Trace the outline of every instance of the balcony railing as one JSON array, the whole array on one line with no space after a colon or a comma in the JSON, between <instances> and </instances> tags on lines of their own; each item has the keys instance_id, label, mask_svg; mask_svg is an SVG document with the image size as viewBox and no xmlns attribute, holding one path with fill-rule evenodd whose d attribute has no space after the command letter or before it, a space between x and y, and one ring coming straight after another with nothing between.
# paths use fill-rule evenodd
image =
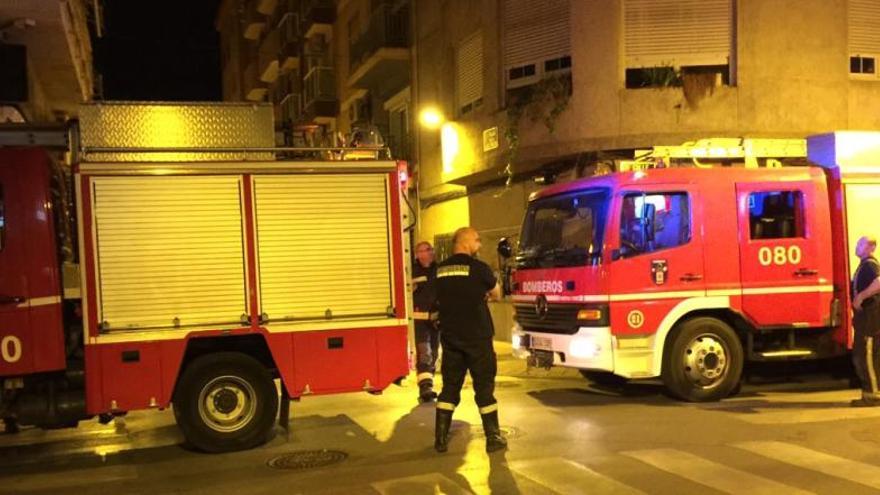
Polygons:
<instances>
[{"instance_id":1,"label":"balcony railing","mask_svg":"<svg viewBox=\"0 0 880 495\"><path fill-rule=\"evenodd\" d=\"M304 79L304 96L305 104L308 105L316 101L332 101L336 100L335 72L332 67L316 67L311 69Z\"/></svg>"},{"instance_id":2,"label":"balcony railing","mask_svg":"<svg viewBox=\"0 0 880 495\"><path fill-rule=\"evenodd\" d=\"M395 9L391 5L383 3L371 15L367 29L350 45L350 69L352 73L380 48L388 47L405 48L409 46L409 3Z\"/></svg>"}]
</instances>

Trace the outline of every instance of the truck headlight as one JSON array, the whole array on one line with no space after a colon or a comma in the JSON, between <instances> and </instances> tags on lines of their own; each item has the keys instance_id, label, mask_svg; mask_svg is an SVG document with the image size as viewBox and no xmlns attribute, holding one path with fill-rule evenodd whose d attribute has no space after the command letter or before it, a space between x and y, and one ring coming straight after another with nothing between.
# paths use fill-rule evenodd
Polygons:
<instances>
[{"instance_id":1,"label":"truck headlight","mask_svg":"<svg viewBox=\"0 0 880 495\"><path fill-rule=\"evenodd\" d=\"M569 353L572 357L581 358L593 358L599 355L602 349L594 337L577 337L572 339L569 346Z\"/></svg>"}]
</instances>

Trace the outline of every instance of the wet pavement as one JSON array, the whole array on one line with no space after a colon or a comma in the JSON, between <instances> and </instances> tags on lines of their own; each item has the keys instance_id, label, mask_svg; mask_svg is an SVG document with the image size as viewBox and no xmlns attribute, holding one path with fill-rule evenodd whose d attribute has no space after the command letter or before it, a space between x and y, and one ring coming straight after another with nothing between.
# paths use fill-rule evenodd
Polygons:
<instances>
[{"instance_id":1,"label":"wet pavement","mask_svg":"<svg viewBox=\"0 0 880 495\"><path fill-rule=\"evenodd\" d=\"M686 404L666 397L658 382L634 383L615 389L594 387L571 369L529 370L522 361L510 359L502 346L497 392L502 426L508 435L510 448L504 453L485 454L478 413L468 390L455 416L450 451L442 456L432 451L433 406L416 404L417 387L412 379L402 387L392 386L381 395L357 394L305 398L293 404L289 431L280 430L267 445L247 452L207 455L185 449L170 411L140 411L107 425L86 421L78 429L49 431L26 429L15 435L0 435L0 493L86 494L90 493L199 494L431 494L501 493L505 494L604 493L712 494L717 493L880 493L880 408L850 409L847 401L857 395L846 380L828 374L779 372L745 385L737 397L713 404Z\"/></svg>"}]
</instances>

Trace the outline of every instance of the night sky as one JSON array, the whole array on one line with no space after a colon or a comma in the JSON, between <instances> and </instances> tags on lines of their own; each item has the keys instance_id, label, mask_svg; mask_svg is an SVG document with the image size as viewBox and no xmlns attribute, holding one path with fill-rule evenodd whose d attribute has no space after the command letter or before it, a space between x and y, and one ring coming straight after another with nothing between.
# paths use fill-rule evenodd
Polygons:
<instances>
[{"instance_id":1,"label":"night sky","mask_svg":"<svg viewBox=\"0 0 880 495\"><path fill-rule=\"evenodd\" d=\"M213 25L220 0L153 0L146 2L123 0L104 1L104 35L102 39L93 39L96 71L103 76L103 95L105 100L144 100L155 101L222 100L220 63L219 34Z\"/></svg>"}]
</instances>

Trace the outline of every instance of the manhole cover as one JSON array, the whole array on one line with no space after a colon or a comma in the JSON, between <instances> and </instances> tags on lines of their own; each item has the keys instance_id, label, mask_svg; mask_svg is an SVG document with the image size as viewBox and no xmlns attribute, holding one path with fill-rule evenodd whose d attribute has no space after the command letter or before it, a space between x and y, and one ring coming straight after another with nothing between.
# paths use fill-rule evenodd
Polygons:
<instances>
[{"instance_id":1,"label":"manhole cover","mask_svg":"<svg viewBox=\"0 0 880 495\"><path fill-rule=\"evenodd\" d=\"M345 452L333 450L312 450L308 451L299 451L277 456L269 460L267 466L277 469L294 470L304 470L322 467L338 463L343 461L349 456Z\"/></svg>"},{"instance_id":2,"label":"manhole cover","mask_svg":"<svg viewBox=\"0 0 880 495\"><path fill-rule=\"evenodd\" d=\"M499 426L503 437L510 439L518 438L522 436L522 432L517 428L510 426ZM484 429L480 426L476 426L473 430L474 435L485 436Z\"/></svg>"}]
</instances>

